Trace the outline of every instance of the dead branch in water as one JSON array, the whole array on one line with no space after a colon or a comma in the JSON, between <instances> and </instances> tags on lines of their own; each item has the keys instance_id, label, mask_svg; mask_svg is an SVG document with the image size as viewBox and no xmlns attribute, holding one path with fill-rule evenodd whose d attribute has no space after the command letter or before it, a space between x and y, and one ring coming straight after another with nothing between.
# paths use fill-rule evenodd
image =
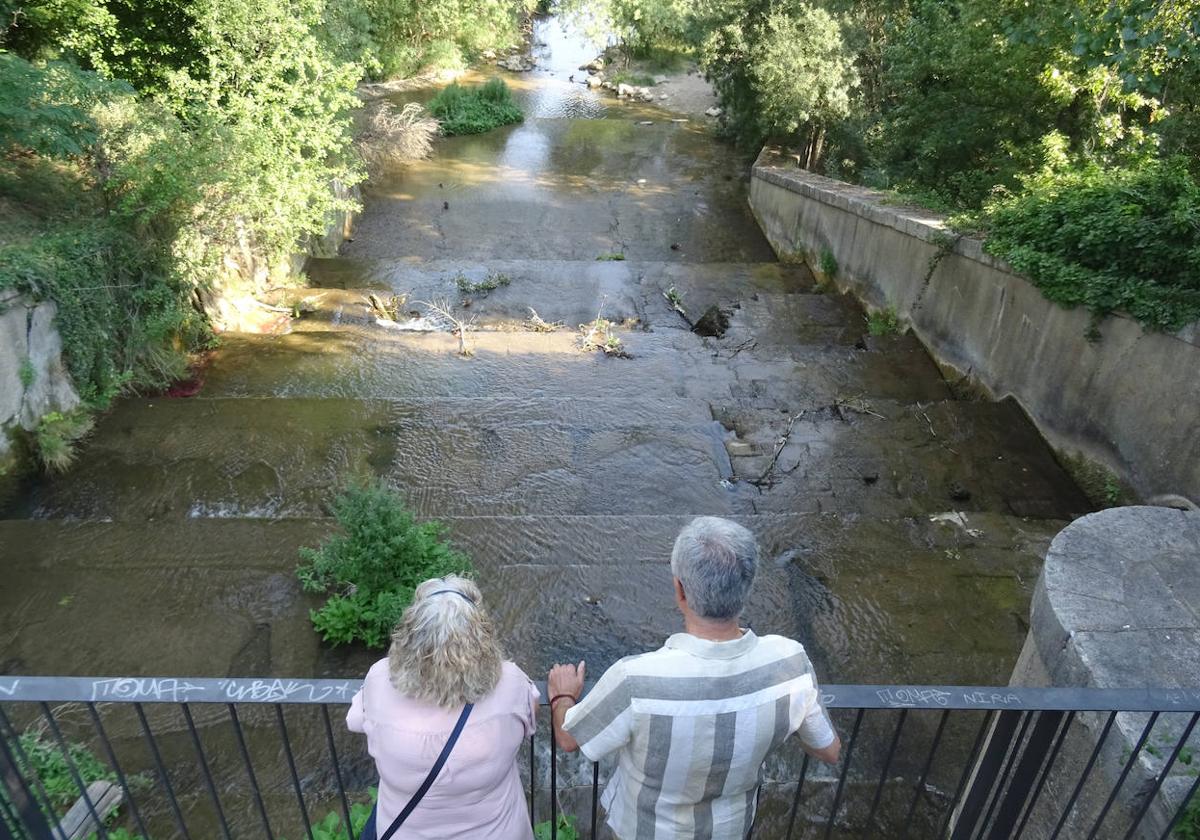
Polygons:
<instances>
[{"instance_id":1,"label":"dead branch in water","mask_svg":"<svg viewBox=\"0 0 1200 840\"><path fill-rule=\"evenodd\" d=\"M472 356L473 352L467 344L467 332L475 326L475 318L462 319L454 315L450 303L446 300L442 299L433 302L417 301L416 303L426 309L426 314L430 321L459 336L459 355L465 358Z\"/></svg>"},{"instance_id":2,"label":"dead branch in water","mask_svg":"<svg viewBox=\"0 0 1200 840\"><path fill-rule=\"evenodd\" d=\"M565 324L561 321L551 322L544 321L533 307L528 307L531 314L526 323L533 331L545 333L554 332L562 328Z\"/></svg>"},{"instance_id":3,"label":"dead branch in water","mask_svg":"<svg viewBox=\"0 0 1200 840\"><path fill-rule=\"evenodd\" d=\"M769 463L758 478L749 480L749 483L759 487L765 485L769 486L773 483L770 478L782 453L790 439L794 424L806 414L806 408L790 418L784 431L778 440L774 453Z\"/></svg>"}]
</instances>

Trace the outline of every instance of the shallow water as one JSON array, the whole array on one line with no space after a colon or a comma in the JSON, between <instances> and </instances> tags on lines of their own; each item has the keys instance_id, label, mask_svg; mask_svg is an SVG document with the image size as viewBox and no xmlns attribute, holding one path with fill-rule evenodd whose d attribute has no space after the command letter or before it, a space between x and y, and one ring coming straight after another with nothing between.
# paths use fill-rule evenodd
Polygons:
<instances>
[{"instance_id":1,"label":"shallow water","mask_svg":"<svg viewBox=\"0 0 1200 840\"><path fill-rule=\"evenodd\" d=\"M213 357L200 395L189 399L128 398L102 419L71 472L27 483L0 521L0 673L357 676L375 655L320 646L306 615L317 600L301 592L293 573L299 548L328 534L330 498L352 476L380 476L402 493L421 516L441 518L479 568L480 583L511 657L537 677L553 662L587 659L593 674L626 653L654 648L679 625L671 605L668 551L678 529L697 513L733 516L760 536L764 560L745 618L754 629L802 638L827 682L1004 683L1022 642L1029 598L1048 539L1087 504L1023 414L1014 405L960 400L921 347L909 337L871 338L855 302L816 290L804 266L778 264L746 205L748 159L693 123L649 106L625 104L568 80L594 54L552 20L537 24L541 70L507 78L528 110L526 122L481 136L440 140L432 158L381 177L365 189L365 210L340 258L310 262L309 287L284 295L313 309L283 336L227 336ZM472 359L461 359L451 335L406 333L377 324L366 291L407 293L409 302L444 300L475 323ZM616 321L630 359L579 350L575 327L599 313ZM731 315L724 337L697 337L663 296L674 287L692 319L716 304ZM476 281L501 272L510 284L464 303L455 277ZM563 329L540 334L525 324L531 309Z\"/></svg>"}]
</instances>

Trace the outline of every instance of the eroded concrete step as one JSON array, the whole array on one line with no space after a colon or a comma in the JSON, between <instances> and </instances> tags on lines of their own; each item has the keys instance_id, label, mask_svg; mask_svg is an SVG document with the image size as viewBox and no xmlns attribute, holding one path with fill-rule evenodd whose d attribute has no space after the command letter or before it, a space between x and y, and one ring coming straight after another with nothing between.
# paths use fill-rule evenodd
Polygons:
<instances>
[{"instance_id":1,"label":"eroded concrete step","mask_svg":"<svg viewBox=\"0 0 1200 840\"><path fill-rule=\"evenodd\" d=\"M936 512L949 506L1064 519L1089 509L1021 412L1008 404L948 402L920 408L862 401L801 410L752 409L752 395L721 407L696 401L635 404L537 399L431 401L419 403L330 399L242 399L126 400L104 419L70 472L36 483L11 510L14 516L135 520L223 517L302 517L322 515L336 491L354 478L379 477L401 492L421 515L688 513L838 512L890 517ZM787 440L776 459L774 450L786 431Z\"/></svg>"},{"instance_id":2,"label":"eroded concrete step","mask_svg":"<svg viewBox=\"0 0 1200 840\"><path fill-rule=\"evenodd\" d=\"M761 263L678 263L637 261L495 260L484 262L464 260L386 260L311 259L305 268L311 285L320 289L287 290L286 302L302 301L317 308L315 316L328 320L341 317L373 322L376 316L366 302L368 294L388 292L406 296L405 310L423 311L418 301L446 301L464 318L475 318L483 326L519 326L529 318L531 307L547 322L561 321L571 329L600 315L618 323L631 319L655 328L686 326L663 295L673 291L694 321L713 305L732 310L744 302L761 297L802 296L787 314L798 326L852 326L862 332L863 326L858 308L833 310L837 296L808 298L815 285L810 271L803 264ZM480 286L503 284L489 291Z\"/></svg>"},{"instance_id":3,"label":"eroded concrete step","mask_svg":"<svg viewBox=\"0 0 1200 840\"><path fill-rule=\"evenodd\" d=\"M302 319L294 333L274 338L226 336L211 361L201 396L331 397L411 401L474 396L482 399L526 395L531 399L607 398L614 403L642 401L654 396L699 399L722 405L750 394L758 407L804 407L857 396L906 402L951 399L951 390L921 345L908 335L875 344L789 345L780 343L757 345L756 338L734 330L721 339L704 339L686 330L617 331L632 358L622 359L580 349L578 332L479 332L468 335L473 358L460 358L458 337L443 333L409 333L352 323L306 325Z\"/></svg>"},{"instance_id":4,"label":"eroded concrete step","mask_svg":"<svg viewBox=\"0 0 1200 840\"><path fill-rule=\"evenodd\" d=\"M517 126L470 137L441 139L433 156L372 181L364 193L365 212L356 223L354 240L343 247L346 256L368 258L426 257L487 258L517 255L532 259L594 259L601 254L622 253L628 258L673 261L770 261L775 256L749 210L745 179L750 161L739 151L713 143L708 133L664 121L647 127L630 120L529 119Z\"/></svg>"},{"instance_id":5,"label":"eroded concrete step","mask_svg":"<svg viewBox=\"0 0 1200 840\"><path fill-rule=\"evenodd\" d=\"M10 581L0 591L0 625L7 673L259 675L356 675L376 656L359 648L324 648L309 625L307 611L321 600L301 591L294 572L300 546L314 545L334 528L333 521L265 521L234 519L142 524L0 521L0 558ZM1047 543L1063 523L997 515L949 513L891 520L802 514L735 517L758 535L764 556L745 620L760 633L783 633L805 640L826 681L992 683L1007 675L1023 638L1028 602ZM680 627L670 599L669 547L688 516L444 517L451 539L473 558L486 601L509 655L533 674L555 661L586 659L595 672L628 652L654 648ZM107 642L119 631L125 641L118 647Z\"/></svg>"}]
</instances>

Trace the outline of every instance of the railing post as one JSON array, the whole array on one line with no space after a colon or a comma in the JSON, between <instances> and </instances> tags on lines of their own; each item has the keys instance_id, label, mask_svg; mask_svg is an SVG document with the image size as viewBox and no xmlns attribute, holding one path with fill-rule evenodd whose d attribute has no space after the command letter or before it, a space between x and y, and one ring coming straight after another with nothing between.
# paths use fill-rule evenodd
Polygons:
<instances>
[{"instance_id":1,"label":"railing post","mask_svg":"<svg viewBox=\"0 0 1200 840\"><path fill-rule=\"evenodd\" d=\"M1004 765L1004 760L1010 749L1017 747L1012 743L1023 713L1006 709L998 714L987 737L986 744L972 772L967 788L957 812L952 815L950 822L950 840L969 840L975 832L976 826Z\"/></svg>"},{"instance_id":2,"label":"railing post","mask_svg":"<svg viewBox=\"0 0 1200 840\"><path fill-rule=\"evenodd\" d=\"M23 828L26 834L36 840L52 840L54 836L44 816L26 786L6 739L0 736L0 777L3 781L3 792L15 810L20 822L19 828Z\"/></svg>"}]
</instances>

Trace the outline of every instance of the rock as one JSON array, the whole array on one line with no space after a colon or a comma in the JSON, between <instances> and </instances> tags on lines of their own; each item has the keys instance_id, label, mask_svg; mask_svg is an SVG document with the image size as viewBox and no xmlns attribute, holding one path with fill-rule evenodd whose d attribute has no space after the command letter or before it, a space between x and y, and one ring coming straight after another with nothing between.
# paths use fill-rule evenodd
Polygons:
<instances>
[{"instance_id":1,"label":"rock","mask_svg":"<svg viewBox=\"0 0 1200 840\"><path fill-rule=\"evenodd\" d=\"M658 98L660 100L666 100L668 99L668 95L666 94L660 94Z\"/></svg>"},{"instance_id":2,"label":"rock","mask_svg":"<svg viewBox=\"0 0 1200 840\"><path fill-rule=\"evenodd\" d=\"M62 358L62 339L54 322L58 307L52 302L42 302L33 309L29 320L27 358L33 374L31 382L25 390L20 417L21 425L28 430L34 430L43 416L52 411L70 411L79 405L80 399L74 388Z\"/></svg>"},{"instance_id":3,"label":"rock","mask_svg":"<svg viewBox=\"0 0 1200 840\"><path fill-rule=\"evenodd\" d=\"M706 116L713 117L715 118L720 116L723 112L721 108L716 106L714 106L709 108L704 112Z\"/></svg>"},{"instance_id":4,"label":"rock","mask_svg":"<svg viewBox=\"0 0 1200 840\"><path fill-rule=\"evenodd\" d=\"M586 84L589 89L600 87L604 82L603 77L599 75L594 76L589 76L586 80Z\"/></svg>"},{"instance_id":5,"label":"rock","mask_svg":"<svg viewBox=\"0 0 1200 840\"><path fill-rule=\"evenodd\" d=\"M6 308L0 316L0 426L7 425L16 418L20 410L25 388L20 376L28 355L28 310L20 302L7 302Z\"/></svg>"},{"instance_id":6,"label":"rock","mask_svg":"<svg viewBox=\"0 0 1200 840\"><path fill-rule=\"evenodd\" d=\"M730 457L748 457L758 455L758 448L751 442L739 440L731 440L726 443L726 448Z\"/></svg>"},{"instance_id":7,"label":"rock","mask_svg":"<svg viewBox=\"0 0 1200 840\"><path fill-rule=\"evenodd\" d=\"M582 65L577 69L584 70L591 72L599 72L604 69L605 63L602 56L599 56L591 61Z\"/></svg>"},{"instance_id":8,"label":"rock","mask_svg":"<svg viewBox=\"0 0 1200 840\"><path fill-rule=\"evenodd\" d=\"M605 80L602 84L602 87L611 91L616 89L616 85L610 81Z\"/></svg>"},{"instance_id":9,"label":"rock","mask_svg":"<svg viewBox=\"0 0 1200 840\"><path fill-rule=\"evenodd\" d=\"M957 502L965 502L970 500L972 496L971 492L958 482L953 480L948 488L950 498Z\"/></svg>"},{"instance_id":10,"label":"rock","mask_svg":"<svg viewBox=\"0 0 1200 840\"><path fill-rule=\"evenodd\" d=\"M707 337L722 337L729 327L729 319L727 314L714 304L708 308L702 316L696 322L692 329L695 334Z\"/></svg>"},{"instance_id":11,"label":"rock","mask_svg":"<svg viewBox=\"0 0 1200 840\"><path fill-rule=\"evenodd\" d=\"M617 93L619 97L628 97L634 95L636 89L632 86L625 83L619 83L617 86Z\"/></svg>"},{"instance_id":12,"label":"rock","mask_svg":"<svg viewBox=\"0 0 1200 840\"><path fill-rule=\"evenodd\" d=\"M496 53L493 49L488 49L481 54L483 59L488 60L492 60L496 58Z\"/></svg>"},{"instance_id":13,"label":"rock","mask_svg":"<svg viewBox=\"0 0 1200 840\"><path fill-rule=\"evenodd\" d=\"M638 91L638 98L645 102L650 102L654 100L654 94L648 89L643 88Z\"/></svg>"},{"instance_id":14,"label":"rock","mask_svg":"<svg viewBox=\"0 0 1200 840\"><path fill-rule=\"evenodd\" d=\"M645 126L649 126L654 124L653 121L648 120L638 121L638 125Z\"/></svg>"}]
</instances>

